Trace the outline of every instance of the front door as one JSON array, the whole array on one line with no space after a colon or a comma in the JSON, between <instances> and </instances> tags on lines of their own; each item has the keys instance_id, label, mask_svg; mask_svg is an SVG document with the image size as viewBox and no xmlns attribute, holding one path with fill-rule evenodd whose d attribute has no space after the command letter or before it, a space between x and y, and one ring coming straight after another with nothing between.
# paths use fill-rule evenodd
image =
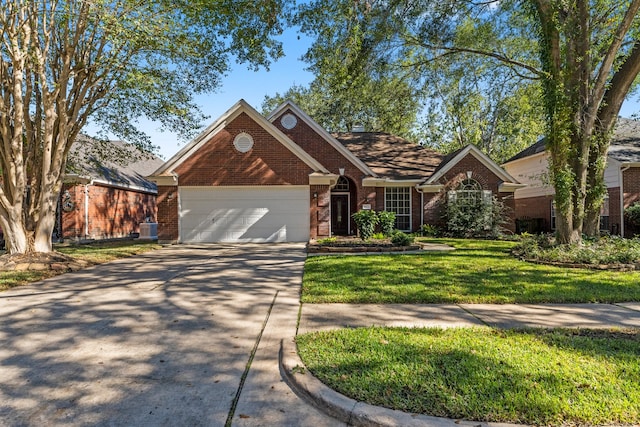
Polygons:
<instances>
[{"instance_id":1,"label":"front door","mask_svg":"<svg viewBox=\"0 0 640 427\"><path fill-rule=\"evenodd\" d=\"M350 218L349 211L349 196L345 194L331 195L331 213L332 235L348 235Z\"/></svg>"}]
</instances>

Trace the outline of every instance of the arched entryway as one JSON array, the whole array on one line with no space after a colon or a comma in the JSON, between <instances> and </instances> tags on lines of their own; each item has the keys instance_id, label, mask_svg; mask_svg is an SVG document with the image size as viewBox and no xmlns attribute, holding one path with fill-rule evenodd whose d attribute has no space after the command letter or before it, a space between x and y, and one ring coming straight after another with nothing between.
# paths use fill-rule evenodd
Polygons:
<instances>
[{"instance_id":1,"label":"arched entryway","mask_svg":"<svg viewBox=\"0 0 640 427\"><path fill-rule=\"evenodd\" d=\"M355 203L355 185L348 177L340 176L336 184L331 191L331 235L347 235L352 234L352 225L351 221L352 207Z\"/></svg>"}]
</instances>

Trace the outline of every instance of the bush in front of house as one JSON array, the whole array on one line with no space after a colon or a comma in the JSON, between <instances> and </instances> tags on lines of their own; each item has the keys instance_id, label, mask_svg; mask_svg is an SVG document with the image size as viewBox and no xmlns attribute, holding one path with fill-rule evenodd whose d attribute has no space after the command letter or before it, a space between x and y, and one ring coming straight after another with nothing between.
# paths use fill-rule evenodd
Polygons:
<instances>
[{"instance_id":1,"label":"bush in front of house","mask_svg":"<svg viewBox=\"0 0 640 427\"><path fill-rule=\"evenodd\" d=\"M395 246L407 246L411 245L414 241L414 236L405 233L401 231L396 230L394 234L391 237L391 243Z\"/></svg>"},{"instance_id":2,"label":"bush in front of house","mask_svg":"<svg viewBox=\"0 0 640 427\"><path fill-rule=\"evenodd\" d=\"M566 264L606 265L627 264L640 264L640 238L627 239L616 236L605 236L594 239L585 238L580 244L562 245L556 244L554 235L533 235L524 233L521 237L521 241L513 248L512 253L516 256L523 259Z\"/></svg>"},{"instance_id":3,"label":"bush in front of house","mask_svg":"<svg viewBox=\"0 0 640 427\"><path fill-rule=\"evenodd\" d=\"M379 220L380 229L383 235L387 237L392 236L394 232L396 216L394 212L385 211L381 211L377 213Z\"/></svg>"},{"instance_id":4,"label":"bush in front of house","mask_svg":"<svg viewBox=\"0 0 640 427\"><path fill-rule=\"evenodd\" d=\"M507 207L498 199L494 197L488 202L481 198L460 198L448 201L446 210L447 234L452 237L475 238L496 238L501 236L504 231L503 225L507 223Z\"/></svg>"},{"instance_id":5,"label":"bush in front of house","mask_svg":"<svg viewBox=\"0 0 640 427\"><path fill-rule=\"evenodd\" d=\"M640 202L637 202L632 205L624 209L624 213L630 224L636 227L640 227Z\"/></svg>"},{"instance_id":6,"label":"bush in front of house","mask_svg":"<svg viewBox=\"0 0 640 427\"><path fill-rule=\"evenodd\" d=\"M368 240L372 237L375 232L376 225L379 223L379 218L375 211L371 210L360 210L352 215L353 220L356 224L361 240Z\"/></svg>"}]
</instances>

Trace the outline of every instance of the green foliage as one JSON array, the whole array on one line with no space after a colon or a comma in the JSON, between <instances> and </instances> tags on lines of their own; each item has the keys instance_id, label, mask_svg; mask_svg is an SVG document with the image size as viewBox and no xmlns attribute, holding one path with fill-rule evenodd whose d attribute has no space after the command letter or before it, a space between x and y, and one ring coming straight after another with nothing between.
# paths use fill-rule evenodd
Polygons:
<instances>
[{"instance_id":1,"label":"green foliage","mask_svg":"<svg viewBox=\"0 0 640 427\"><path fill-rule=\"evenodd\" d=\"M387 237L382 233L381 232L373 234L371 238L374 240L383 240Z\"/></svg>"},{"instance_id":2,"label":"green foliage","mask_svg":"<svg viewBox=\"0 0 640 427\"><path fill-rule=\"evenodd\" d=\"M401 231L396 231L396 232L392 234L391 239L392 244L395 246L407 246L411 245L414 241L415 240L414 236L405 233Z\"/></svg>"},{"instance_id":3,"label":"green foliage","mask_svg":"<svg viewBox=\"0 0 640 427\"><path fill-rule=\"evenodd\" d=\"M613 264L640 264L640 239L626 239L616 236L606 236L596 239L585 238L580 244L558 244L555 238L550 235L534 235L524 234L518 244L513 250L513 254L524 259L571 264L608 265Z\"/></svg>"},{"instance_id":4,"label":"green foliage","mask_svg":"<svg viewBox=\"0 0 640 427\"><path fill-rule=\"evenodd\" d=\"M506 220L506 208L502 202L495 197L487 200L481 197L475 197L463 198L459 197L454 200L449 200L447 203L446 215L447 225L447 233L453 237L480 237L484 238L491 237L495 238L500 236L503 231L502 227Z\"/></svg>"},{"instance_id":5,"label":"green foliage","mask_svg":"<svg viewBox=\"0 0 640 427\"><path fill-rule=\"evenodd\" d=\"M438 227L434 225L430 224L423 224L420 229L420 232L421 236L428 237L438 237L442 234L442 230Z\"/></svg>"},{"instance_id":6,"label":"green foliage","mask_svg":"<svg viewBox=\"0 0 640 427\"><path fill-rule=\"evenodd\" d=\"M376 214L378 215L380 228L384 236L391 236L394 231L396 215L394 212L385 211L381 211Z\"/></svg>"},{"instance_id":7,"label":"green foliage","mask_svg":"<svg viewBox=\"0 0 640 427\"><path fill-rule=\"evenodd\" d=\"M365 240L369 240L373 235L375 231L375 228L379 221L378 216L375 211L371 210L361 210L351 215L355 222L361 239Z\"/></svg>"},{"instance_id":8,"label":"green foliage","mask_svg":"<svg viewBox=\"0 0 640 427\"><path fill-rule=\"evenodd\" d=\"M625 215L628 220L633 226L640 227L640 202L637 202L632 205L628 207L623 211Z\"/></svg>"},{"instance_id":9,"label":"green foliage","mask_svg":"<svg viewBox=\"0 0 640 427\"><path fill-rule=\"evenodd\" d=\"M308 87L294 86L282 94L278 93L272 96L266 96L262 104L262 112L266 115L287 100L291 100L323 127L332 132L350 132L355 125L362 125L367 132L387 132L410 139L415 139L413 131L419 106L415 92L406 82L394 76L384 77L363 76L354 81L342 82L340 77L335 75L344 72L331 68L338 65L330 63L327 58L323 58L322 69L317 71L317 77Z\"/></svg>"}]
</instances>

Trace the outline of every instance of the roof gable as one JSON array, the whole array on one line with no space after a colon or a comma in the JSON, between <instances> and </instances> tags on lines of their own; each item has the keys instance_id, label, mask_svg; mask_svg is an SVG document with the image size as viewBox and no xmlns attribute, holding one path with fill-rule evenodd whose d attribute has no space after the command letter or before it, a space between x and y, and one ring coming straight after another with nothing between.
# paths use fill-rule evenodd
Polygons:
<instances>
[{"instance_id":1,"label":"roof gable","mask_svg":"<svg viewBox=\"0 0 640 427\"><path fill-rule=\"evenodd\" d=\"M503 182L517 184L518 182L506 171L492 160L475 146L470 144L446 156L431 177L424 184L434 184L458 163L468 155L472 155L493 173L503 181Z\"/></svg>"},{"instance_id":2,"label":"roof gable","mask_svg":"<svg viewBox=\"0 0 640 427\"><path fill-rule=\"evenodd\" d=\"M266 119L245 101L242 99L184 147L163 165L154 172L151 176L170 176L183 162L194 154L214 136L225 128L225 126L243 113L246 113L249 117L312 169L315 172L329 173L325 167L274 126L271 122Z\"/></svg>"},{"instance_id":3,"label":"roof gable","mask_svg":"<svg viewBox=\"0 0 640 427\"><path fill-rule=\"evenodd\" d=\"M348 160L365 174L372 176L376 176L376 173L364 162L337 140L333 135L328 132L303 111L291 100L287 100L270 114L266 119L272 123L286 111L290 110L299 117L314 131Z\"/></svg>"}]
</instances>

